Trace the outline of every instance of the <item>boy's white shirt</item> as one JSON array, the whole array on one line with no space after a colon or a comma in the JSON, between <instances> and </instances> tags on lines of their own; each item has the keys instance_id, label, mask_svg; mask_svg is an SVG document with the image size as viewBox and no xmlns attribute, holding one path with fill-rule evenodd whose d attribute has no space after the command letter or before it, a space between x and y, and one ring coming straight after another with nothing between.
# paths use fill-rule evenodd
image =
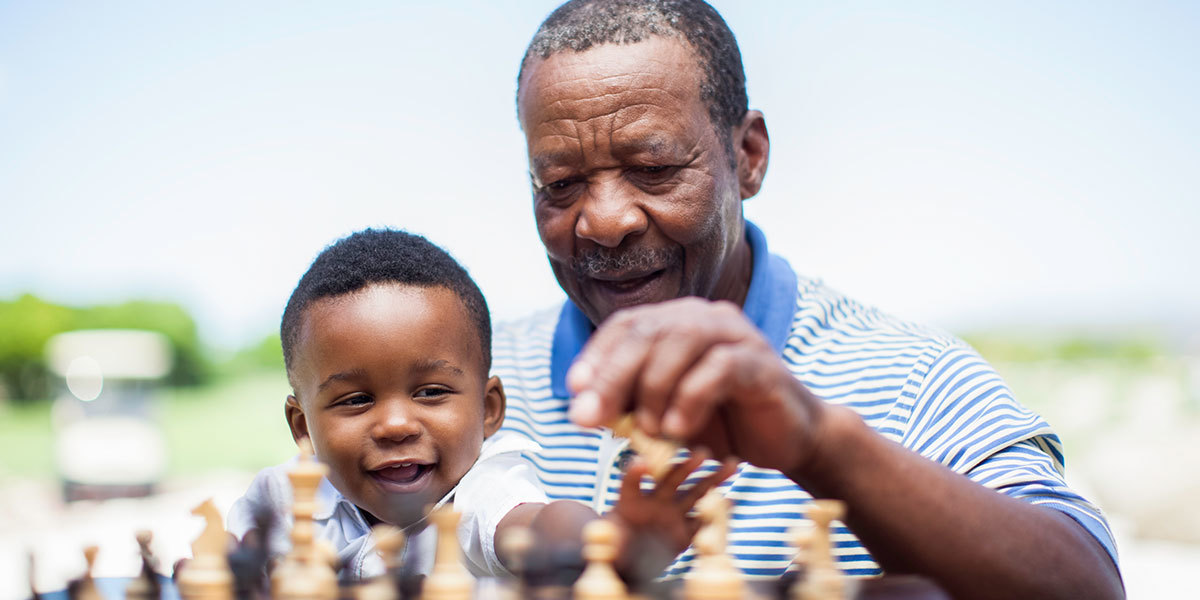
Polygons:
<instances>
[{"instance_id":1,"label":"boy's white shirt","mask_svg":"<svg viewBox=\"0 0 1200 600\"><path fill-rule=\"evenodd\" d=\"M483 441L478 460L459 482L437 505L451 501L462 516L457 533L466 566L474 576L502 575L507 573L496 555L494 540L497 525L510 510L523 503L547 503L548 499L538 482L534 470L522 453L538 451L539 446L529 438L502 430ZM358 508L341 495L327 479L322 479L317 492L317 510L314 516L317 538L331 544L344 567L343 574L355 578L372 577L383 573L384 565L371 540L369 525ZM254 513L259 506L268 509L273 519L268 547L272 556L286 553L290 548L292 493L286 472L297 461L293 458L285 463L264 469L257 474L246 493L232 505L226 522L227 530L239 539L255 526ZM436 529L421 522L406 529L405 563L413 572L427 574L432 570L437 536Z\"/></svg>"}]
</instances>

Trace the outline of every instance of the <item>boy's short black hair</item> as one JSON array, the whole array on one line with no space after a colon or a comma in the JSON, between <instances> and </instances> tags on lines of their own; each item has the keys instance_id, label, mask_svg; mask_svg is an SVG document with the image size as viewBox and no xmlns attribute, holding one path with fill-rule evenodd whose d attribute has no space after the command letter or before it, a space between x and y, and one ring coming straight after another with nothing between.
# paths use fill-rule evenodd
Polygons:
<instances>
[{"instance_id":1,"label":"boy's short black hair","mask_svg":"<svg viewBox=\"0 0 1200 600\"><path fill-rule=\"evenodd\" d=\"M316 300L348 294L373 284L388 283L426 287L444 287L456 294L474 323L480 339L485 374L491 370L491 331L489 310L482 293L463 267L447 253L421 236L398 230L384 229L367 229L352 234L335 242L322 251L299 281L288 302L282 317L280 333L286 369L291 372L303 311Z\"/></svg>"}]
</instances>

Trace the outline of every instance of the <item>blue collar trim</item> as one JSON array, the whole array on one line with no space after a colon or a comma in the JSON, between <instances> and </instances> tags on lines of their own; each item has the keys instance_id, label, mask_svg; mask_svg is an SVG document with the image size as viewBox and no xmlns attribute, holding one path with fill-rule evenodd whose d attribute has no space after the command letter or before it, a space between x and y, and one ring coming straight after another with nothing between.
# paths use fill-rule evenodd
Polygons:
<instances>
[{"instance_id":1,"label":"blue collar trim","mask_svg":"<svg viewBox=\"0 0 1200 600\"><path fill-rule=\"evenodd\" d=\"M785 259L768 252L766 238L759 228L746 221L746 236L751 248L753 265L750 285L743 308L746 315L759 329L780 355L790 332L798 295L798 278ZM594 328L586 316L569 299L564 302L554 334L551 358L551 385L554 398L570 398L565 382L566 373L590 336Z\"/></svg>"}]
</instances>

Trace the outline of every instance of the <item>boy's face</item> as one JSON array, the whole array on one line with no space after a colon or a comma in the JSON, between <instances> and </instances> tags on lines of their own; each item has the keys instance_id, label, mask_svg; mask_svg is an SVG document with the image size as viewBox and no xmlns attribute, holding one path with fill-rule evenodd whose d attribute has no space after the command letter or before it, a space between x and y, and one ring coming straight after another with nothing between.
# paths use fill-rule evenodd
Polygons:
<instances>
[{"instance_id":1,"label":"boy's face","mask_svg":"<svg viewBox=\"0 0 1200 600\"><path fill-rule=\"evenodd\" d=\"M402 498L420 498L427 503L438 500L454 487L477 459L483 439L496 431L503 420L505 401L499 378L487 378L476 326L455 294L444 287L422 287L379 283L345 295L318 300L305 309L290 377L296 395L288 397L285 411L295 439L310 437L318 458L330 466L329 480L346 498L381 521L403 526L412 520L411 505Z\"/></svg>"}]
</instances>

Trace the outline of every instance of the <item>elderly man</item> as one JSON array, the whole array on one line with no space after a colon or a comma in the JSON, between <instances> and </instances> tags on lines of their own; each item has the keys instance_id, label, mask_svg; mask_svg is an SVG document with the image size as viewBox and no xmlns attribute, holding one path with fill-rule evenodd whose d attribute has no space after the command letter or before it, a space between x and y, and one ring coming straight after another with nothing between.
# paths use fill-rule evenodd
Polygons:
<instances>
[{"instance_id":1,"label":"elderly man","mask_svg":"<svg viewBox=\"0 0 1200 600\"><path fill-rule=\"evenodd\" d=\"M796 274L783 259L770 253L763 233L743 219L741 203L758 192L768 164L769 145L764 116L748 108L741 59L734 37L716 11L699 0L572 0L547 17L530 43L519 72L518 113L527 142L537 227L554 273L569 298L563 307L502 328L495 337L495 363L509 393L506 427L533 438L545 449L533 459L551 497L579 499L604 513L612 507L629 450L603 426L629 411L643 430L744 461L721 490L733 505L730 553L748 576L779 576L789 565L788 530L799 522L812 496L845 500L849 512L834 538L839 566L849 574L918 573L932 577L956 597L1120 597L1122 592L1111 534L1098 510L1065 485L1060 442L1042 419L1018 404L997 375L972 349L950 336L889 317ZM666 572L670 577L690 568L692 552L685 552Z\"/></svg>"}]
</instances>

